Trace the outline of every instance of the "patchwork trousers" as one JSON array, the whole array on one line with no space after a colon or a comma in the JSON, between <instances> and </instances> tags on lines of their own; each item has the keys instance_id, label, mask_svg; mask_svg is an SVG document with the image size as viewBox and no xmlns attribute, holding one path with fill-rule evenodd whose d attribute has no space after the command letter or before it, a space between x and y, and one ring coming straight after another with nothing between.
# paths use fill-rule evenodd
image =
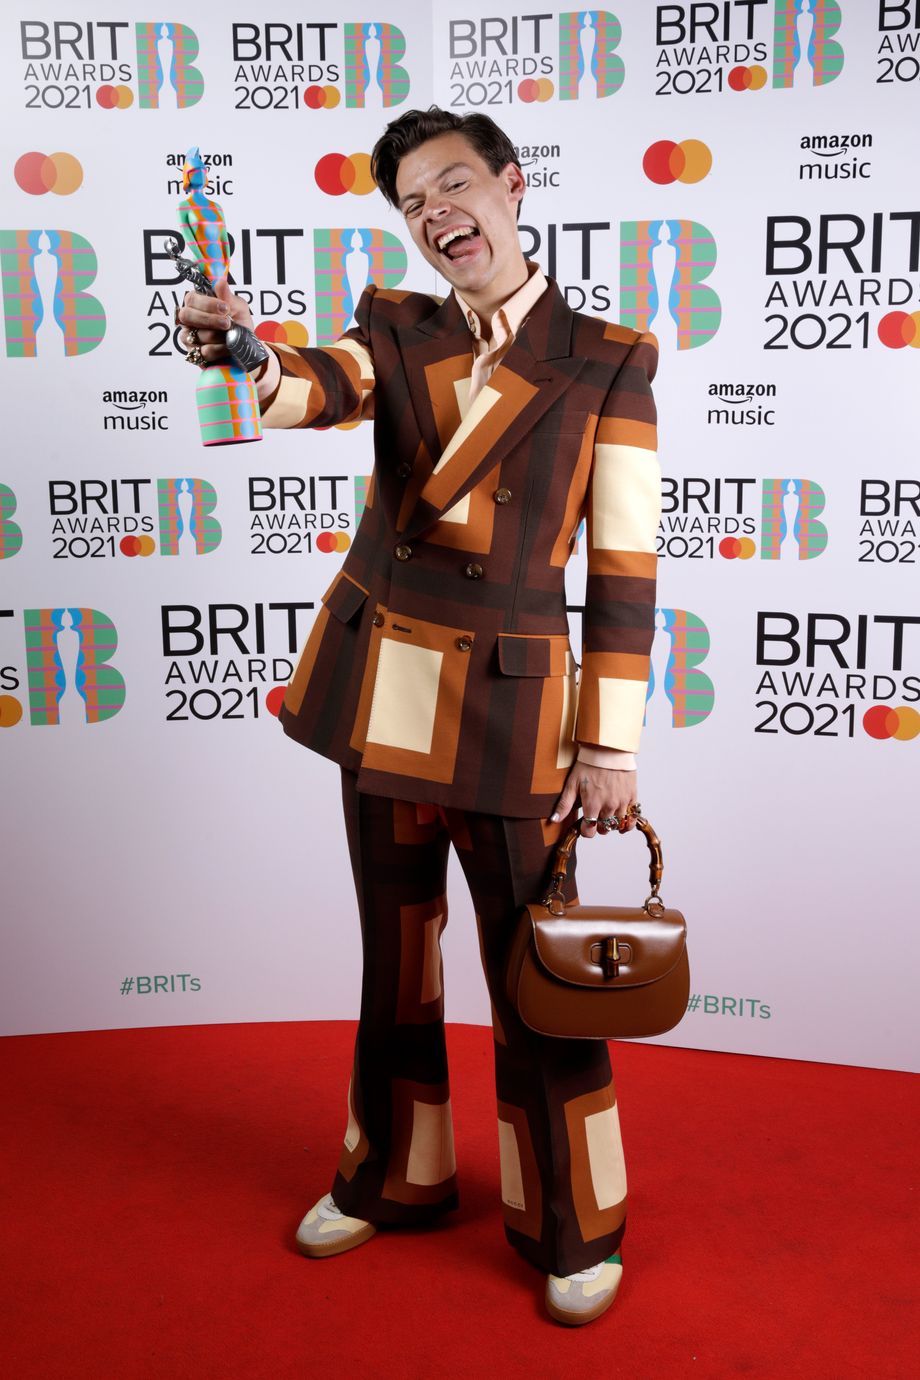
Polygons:
<instances>
[{"instance_id":1,"label":"patchwork trousers","mask_svg":"<svg viewBox=\"0 0 920 1380\"><path fill-rule=\"evenodd\" d=\"M443 973L439 938L447 921L446 876L449 845L454 845L473 899L483 965L492 1005L503 1216L507 1237L522 1255L544 1271L566 1275L603 1260L619 1247L625 1225L626 1181L616 1101L606 1041L553 1039L533 1033L518 1018L503 992L505 963L519 906L537 897L548 878L553 852L569 820L557 824L440 808L357 793L354 774L343 770L343 803L363 939L364 975L344 1145L331 1193L345 1214L392 1226L422 1224L457 1206L458 1196L444 1029ZM567 899L574 899L574 868L570 868Z\"/></svg>"}]
</instances>

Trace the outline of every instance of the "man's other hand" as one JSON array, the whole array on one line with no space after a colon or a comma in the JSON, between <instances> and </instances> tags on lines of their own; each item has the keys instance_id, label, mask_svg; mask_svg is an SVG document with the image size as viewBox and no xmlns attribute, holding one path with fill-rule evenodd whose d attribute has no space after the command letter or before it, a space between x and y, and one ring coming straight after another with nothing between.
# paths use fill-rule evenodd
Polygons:
<instances>
[{"instance_id":1,"label":"man's other hand","mask_svg":"<svg viewBox=\"0 0 920 1380\"><path fill-rule=\"evenodd\" d=\"M629 812L632 805L636 803L637 771L598 768L576 760L570 771L564 789L557 802L552 817L554 821L565 817L579 800L584 817L581 828L582 835L586 837L617 831L622 833L635 828L635 819ZM606 824L607 820L619 822Z\"/></svg>"}]
</instances>

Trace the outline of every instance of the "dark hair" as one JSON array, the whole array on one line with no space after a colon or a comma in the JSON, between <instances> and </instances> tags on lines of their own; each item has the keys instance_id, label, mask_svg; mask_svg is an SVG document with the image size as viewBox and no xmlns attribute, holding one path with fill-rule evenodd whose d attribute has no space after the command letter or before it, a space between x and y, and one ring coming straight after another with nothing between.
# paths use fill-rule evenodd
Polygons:
<instances>
[{"instance_id":1,"label":"dark hair","mask_svg":"<svg viewBox=\"0 0 920 1380\"><path fill-rule=\"evenodd\" d=\"M405 156L429 140L444 134L456 132L464 136L496 177L509 162L521 167L516 150L506 134L486 114L472 113L461 116L432 105L427 111L413 110L406 112L389 124L375 145L371 155L371 171L378 186L390 205L398 206L396 180L399 164Z\"/></svg>"}]
</instances>

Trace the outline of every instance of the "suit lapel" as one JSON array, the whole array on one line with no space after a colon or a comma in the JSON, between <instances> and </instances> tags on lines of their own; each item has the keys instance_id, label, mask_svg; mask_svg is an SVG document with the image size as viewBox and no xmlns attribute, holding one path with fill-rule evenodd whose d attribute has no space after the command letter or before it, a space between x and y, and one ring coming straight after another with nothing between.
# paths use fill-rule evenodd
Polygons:
<instances>
[{"instance_id":1,"label":"suit lapel","mask_svg":"<svg viewBox=\"0 0 920 1380\"><path fill-rule=\"evenodd\" d=\"M573 314L552 280L505 356L453 434L446 435L446 418L456 416L456 405L447 392L458 376L456 360L463 340L464 372L469 373L470 349L469 332L453 295L446 301L454 303L459 330L450 330L439 337L440 348L434 358L430 338L426 362L425 351L414 342L406 341L408 371L420 427L427 427L435 445L428 447L436 459L403 532L411 538L437 522L443 513L473 489L529 431L572 382L585 361L570 356Z\"/></svg>"}]
</instances>

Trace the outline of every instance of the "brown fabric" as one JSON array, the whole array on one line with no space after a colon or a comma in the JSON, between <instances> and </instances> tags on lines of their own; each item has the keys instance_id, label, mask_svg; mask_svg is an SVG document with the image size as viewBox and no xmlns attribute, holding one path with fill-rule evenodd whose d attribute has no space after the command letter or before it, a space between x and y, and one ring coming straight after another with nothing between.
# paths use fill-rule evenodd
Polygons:
<instances>
[{"instance_id":1,"label":"brown fabric","mask_svg":"<svg viewBox=\"0 0 920 1380\"><path fill-rule=\"evenodd\" d=\"M657 363L654 339L571 311L552 281L466 415L456 396L473 367L469 328L453 295L445 299L366 288L346 339L374 360L375 394L362 398L368 380L342 348L279 350L283 379L274 408L291 425L328 426L374 407L375 489L341 571L352 587L337 583L314 627L280 714L285 733L359 775L359 790L500 815L536 818L550 813L574 756L573 736L596 745L633 751L640 733L654 621L658 472L654 453L655 411L649 385ZM577 724L574 662L561 642L543 642L568 636L564 569L581 518L588 515L588 586ZM503 633L537 637L531 649L499 643ZM398 687L405 683L418 700L411 712ZM281 405L286 388L305 405ZM379 736L367 741L369 723Z\"/></svg>"},{"instance_id":2,"label":"brown fabric","mask_svg":"<svg viewBox=\"0 0 920 1380\"><path fill-rule=\"evenodd\" d=\"M549 1039L527 1030L504 995L504 971L517 908L546 883L553 853L570 820L552 826L536 819L510 819L359 793L356 775L342 770L345 819L361 919L364 965L361 1011L349 1097L346 1141L331 1193L345 1214L392 1226L422 1224L457 1206L458 1192L450 1118L439 938L447 917L445 886L449 845L457 851L476 909L481 956L494 1011L495 1063L503 1213L507 1238L528 1260L547 1272L567 1274L596 1263L618 1249L625 1222L625 1174L607 1045L602 1041ZM567 900L575 901L574 874L564 886Z\"/></svg>"}]
</instances>

